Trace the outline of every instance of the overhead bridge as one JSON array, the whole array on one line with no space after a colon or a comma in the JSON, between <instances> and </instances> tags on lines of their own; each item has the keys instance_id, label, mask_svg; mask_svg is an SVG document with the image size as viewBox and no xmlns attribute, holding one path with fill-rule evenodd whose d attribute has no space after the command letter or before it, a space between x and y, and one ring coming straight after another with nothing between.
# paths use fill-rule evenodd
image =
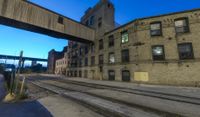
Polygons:
<instances>
[{"instance_id":1,"label":"overhead bridge","mask_svg":"<svg viewBox=\"0 0 200 117\"><path fill-rule=\"evenodd\" d=\"M22 57L22 61L35 61L46 62L49 60L40 58L26 57ZM19 56L7 55L0 55L0 59L7 59L14 60L18 60L21 58Z\"/></svg>"},{"instance_id":2,"label":"overhead bridge","mask_svg":"<svg viewBox=\"0 0 200 117\"><path fill-rule=\"evenodd\" d=\"M95 30L84 25L76 21L64 16L47 9L30 2L25 0L0 0L0 24L1 24L13 27L30 31L43 34L57 38L60 38L75 41L86 43L89 43L94 41L95 35Z\"/></svg>"}]
</instances>

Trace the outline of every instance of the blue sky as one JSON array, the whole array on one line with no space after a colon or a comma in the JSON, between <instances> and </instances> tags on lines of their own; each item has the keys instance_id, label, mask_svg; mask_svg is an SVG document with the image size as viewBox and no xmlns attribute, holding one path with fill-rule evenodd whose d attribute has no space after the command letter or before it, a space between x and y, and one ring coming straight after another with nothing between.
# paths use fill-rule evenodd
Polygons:
<instances>
[{"instance_id":1,"label":"blue sky","mask_svg":"<svg viewBox=\"0 0 200 117\"><path fill-rule=\"evenodd\" d=\"M47 36L26 31L0 25L0 54L19 55L20 50L24 50L24 56L33 57L43 58L47 58L49 50L53 49L61 51L64 46L67 45L67 41L65 40L58 39ZM158 15L168 13L179 11L187 10L195 8L200 8L200 0L110 0L114 3L116 12L115 18L117 23L124 24L136 18ZM79 21L81 17L84 13L87 8L96 4L99 0L29 0L42 6L76 20Z\"/></svg>"}]
</instances>

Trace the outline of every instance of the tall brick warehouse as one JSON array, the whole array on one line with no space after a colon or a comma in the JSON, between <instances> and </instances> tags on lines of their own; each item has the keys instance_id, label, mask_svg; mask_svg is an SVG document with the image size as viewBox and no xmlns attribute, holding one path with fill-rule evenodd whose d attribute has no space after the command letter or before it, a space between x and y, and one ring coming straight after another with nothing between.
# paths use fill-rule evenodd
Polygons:
<instances>
[{"instance_id":1,"label":"tall brick warehouse","mask_svg":"<svg viewBox=\"0 0 200 117\"><path fill-rule=\"evenodd\" d=\"M200 85L200 13L200 9L196 9L168 14L157 16L136 19L126 24L119 27L115 27L114 15L115 9L113 4L108 0L100 0L93 8L89 8L81 19L81 22L91 28L95 29L96 34L94 43L85 44L71 41L69 42L67 54L68 58L68 66L66 70L66 75L69 77L81 77L100 80L111 80L133 82L142 82L154 84L181 85L196 86Z\"/></svg>"}]
</instances>

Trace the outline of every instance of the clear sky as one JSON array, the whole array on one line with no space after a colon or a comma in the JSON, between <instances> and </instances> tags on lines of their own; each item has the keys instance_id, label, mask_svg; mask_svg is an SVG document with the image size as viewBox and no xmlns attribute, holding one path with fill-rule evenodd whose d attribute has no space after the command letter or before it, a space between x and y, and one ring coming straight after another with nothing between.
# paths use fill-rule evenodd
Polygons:
<instances>
[{"instance_id":1,"label":"clear sky","mask_svg":"<svg viewBox=\"0 0 200 117\"><path fill-rule=\"evenodd\" d=\"M47 58L49 50L54 49L60 52L64 46L67 45L67 41L46 36L26 31L0 25L0 54L19 55L20 50L24 50L24 56L42 58ZM116 22L120 24L124 24L136 18L140 18L142 17L158 15L168 13L179 11L187 10L195 8L200 8L200 0L110 0L114 3L116 11L116 17L115 15ZM79 21L81 17L84 13L87 8L96 4L99 0L29 0L42 6L64 15L73 19Z\"/></svg>"}]
</instances>

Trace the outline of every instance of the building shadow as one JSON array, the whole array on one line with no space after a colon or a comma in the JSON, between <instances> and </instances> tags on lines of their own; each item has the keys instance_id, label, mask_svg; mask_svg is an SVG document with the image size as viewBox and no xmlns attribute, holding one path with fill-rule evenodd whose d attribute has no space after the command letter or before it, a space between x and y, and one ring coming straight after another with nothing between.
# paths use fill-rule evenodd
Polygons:
<instances>
[{"instance_id":1,"label":"building shadow","mask_svg":"<svg viewBox=\"0 0 200 117\"><path fill-rule=\"evenodd\" d=\"M26 102L10 103L0 103L0 117L53 117L51 113L41 104L37 101L24 101Z\"/></svg>"}]
</instances>

